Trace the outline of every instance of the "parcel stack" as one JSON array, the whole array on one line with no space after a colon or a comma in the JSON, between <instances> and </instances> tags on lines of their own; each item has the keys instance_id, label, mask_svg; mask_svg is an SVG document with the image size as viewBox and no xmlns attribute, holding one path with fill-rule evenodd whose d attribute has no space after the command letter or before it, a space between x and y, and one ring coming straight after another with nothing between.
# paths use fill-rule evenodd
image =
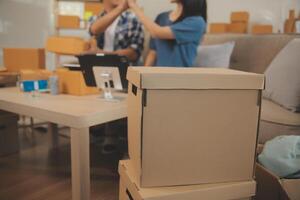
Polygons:
<instances>
[{"instance_id":1,"label":"parcel stack","mask_svg":"<svg viewBox=\"0 0 300 200\"><path fill-rule=\"evenodd\" d=\"M129 82L128 93L128 128L129 160L119 162L120 184L120 200L130 199L139 200L182 200L217 199L224 200L249 199L256 194L256 183L254 179L254 170L261 102L261 93L264 87L264 75L237 71L228 69L198 68L156 68L135 67L128 70L127 78Z\"/></svg>"}]
</instances>

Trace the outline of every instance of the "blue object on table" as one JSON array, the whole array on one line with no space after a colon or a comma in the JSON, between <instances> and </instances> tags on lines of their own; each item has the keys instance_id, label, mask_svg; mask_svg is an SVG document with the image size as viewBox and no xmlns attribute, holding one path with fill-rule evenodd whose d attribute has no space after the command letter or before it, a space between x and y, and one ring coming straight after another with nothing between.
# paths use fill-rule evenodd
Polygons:
<instances>
[{"instance_id":1,"label":"blue object on table","mask_svg":"<svg viewBox=\"0 0 300 200\"><path fill-rule=\"evenodd\" d=\"M48 81L46 80L38 80L38 90L44 90L48 89Z\"/></svg>"},{"instance_id":2,"label":"blue object on table","mask_svg":"<svg viewBox=\"0 0 300 200\"><path fill-rule=\"evenodd\" d=\"M22 88L24 92L31 92L35 90L35 81L29 80L27 81L22 81L21 85L22 83Z\"/></svg>"}]
</instances>

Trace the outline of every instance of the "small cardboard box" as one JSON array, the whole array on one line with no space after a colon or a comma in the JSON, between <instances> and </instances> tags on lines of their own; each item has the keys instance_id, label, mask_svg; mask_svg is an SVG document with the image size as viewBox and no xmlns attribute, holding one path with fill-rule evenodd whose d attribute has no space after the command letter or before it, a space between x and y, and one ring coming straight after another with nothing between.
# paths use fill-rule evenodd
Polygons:
<instances>
[{"instance_id":1,"label":"small cardboard box","mask_svg":"<svg viewBox=\"0 0 300 200\"><path fill-rule=\"evenodd\" d=\"M187 68L155 67L151 68L139 67L130 67L126 76L129 81L128 93L128 129L129 155L134 168L140 179L140 187L149 187L211 183L241 181L253 180L258 125L261 99L261 91L264 87L264 75L249 73L226 69L198 68Z\"/></svg>"},{"instance_id":2,"label":"small cardboard box","mask_svg":"<svg viewBox=\"0 0 300 200\"><path fill-rule=\"evenodd\" d=\"M4 48L3 51L4 66L8 71L13 72L18 72L22 69L35 70L40 69L44 69L45 67L45 50L43 49L27 48Z\"/></svg>"},{"instance_id":3,"label":"small cardboard box","mask_svg":"<svg viewBox=\"0 0 300 200\"><path fill-rule=\"evenodd\" d=\"M240 22L237 22L229 24L228 29L229 32L232 33L236 33L243 34L247 33L248 27L248 23Z\"/></svg>"},{"instance_id":4,"label":"small cardboard box","mask_svg":"<svg viewBox=\"0 0 300 200\"><path fill-rule=\"evenodd\" d=\"M51 75L53 75L53 72L52 72L48 70L21 70L20 73L20 79L21 81L30 80L48 80Z\"/></svg>"},{"instance_id":5,"label":"small cardboard box","mask_svg":"<svg viewBox=\"0 0 300 200\"><path fill-rule=\"evenodd\" d=\"M55 71L58 76L59 80L59 89L60 93L68 94L72 95L81 96L85 95L98 94L100 90L95 87L90 87L86 86L83 75L81 71L72 71L61 69Z\"/></svg>"},{"instance_id":6,"label":"small cardboard box","mask_svg":"<svg viewBox=\"0 0 300 200\"><path fill-rule=\"evenodd\" d=\"M100 14L101 11L102 13L103 7L102 3L92 2L85 2L85 12L90 12L94 15L96 15L96 16Z\"/></svg>"},{"instance_id":7,"label":"small cardboard box","mask_svg":"<svg viewBox=\"0 0 300 200\"><path fill-rule=\"evenodd\" d=\"M82 39L78 37L64 37L52 36L54 37L49 37L46 44L46 50L55 53L65 55L77 55L87 50L89 46L88 42L87 42Z\"/></svg>"},{"instance_id":8,"label":"small cardboard box","mask_svg":"<svg viewBox=\"0 0 300 200\"><path fill-rule=\"evenodd\" d=\"M244 11L240 11L242 12L232 12L231 15L231 22L234 23L239 22L248 23L249 21L250 16L248 12Z\"/></svg>"},{"instance_id":9,"label":"small cardboard box","mask_svg":"<svg viewBox=\"0 0 300 200\"><path fill-rule=\"evenodd\" d=\"M197 200L201 199L206 200L246 200L255 195L256 187L256 182L252 180L252 181L239 182L231 183L213 184L195 185L190 186L168 187L144 188L139 187L137 180L136 174L133 173L133 169L128 161L120 161L119 166L120 181L119 200Z\"/></svg>"},{"instance_id":10,"label":"small cardboard box","mask_svg":"<svg viewBox=\"0 0 300 200\"><path fill-rule=\"evenodd\" d=\"M211 23L210 26L210 33L214 34L217 33L227 33L228 31L228 25L230 24L224 23Z\"/></svg>"},{"instance_id":11,"label":"small cardboard box","mask_svg":"<svg viewBox=\"0 0 300 200\"><path fill-rule=\"evenodd\" d=\"M18 76L19 74L15 72L7 72L3 71L2 73L0 70L0 88L3 87L7 87L16 86L18 80Z\"/></svg>"},{"instance_id":12,"label":"small cardboard box","mask_svg":"<svg viewBox=\"0 0 300 200\"><path fill-rule=\"evenodd\" d=\"M258 184L257 189L257 193L256 200L289 200L299 200L300 198L300 179L281 179L277 176L259 164L257 164L256 167L256 179Z\"/></svg>"},{"instance_id":13,"label":"small cardboard box","mask_svg":"<svg viewBox=\"0 0 300 200\"><path fill-rule=\"evenodd\" d=\"M273 32L273 26L271 25L253 25L252 30L252 34L272 34Z\"/></svg>"},{"instance_id":14,"label":"small cardboard box","mask_svg":"<svg viewBox=\"0 0 300 200\"><path fill-rule=\"evenodd\" d=\"M58 15L57 22L57 28L72 28L77 29L75 28L80 28L80 18L77 16Z\"/></svg>"}]
</instances>

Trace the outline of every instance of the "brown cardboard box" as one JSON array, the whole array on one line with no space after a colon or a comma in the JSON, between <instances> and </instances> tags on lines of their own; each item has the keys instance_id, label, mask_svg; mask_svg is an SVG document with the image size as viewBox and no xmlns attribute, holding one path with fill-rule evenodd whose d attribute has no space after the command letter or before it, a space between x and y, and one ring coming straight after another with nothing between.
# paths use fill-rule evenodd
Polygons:
<instances>
[{"instance_id":1,"label":"brown cardboard box","mask_svg":"<svg viewBox=\"0 0 300 200\"><path fill-rule=\"evenodd\" d=\"M214 33L212 34L219 33L227 33L228 31L228 25L230 24L224 23L211 23L210 26L210 33Z\"/></svg>"},{"instance_id":2,"label":"brown cardboard box","mask_svg":"<svg viewBox=\"0 0 300 200\"><path fill-rule=\"evenodd\" d=\"M79 96L94 94L98 94L100 90L95 87L90 87L86 86L82 72L78 71L71 71L63 69L58 69L60 70L55 71L59 78L59 89L61 93Z\"/></svg>"},{"instance_id":3,"label":"brown cardboard box","mask_svg":"<svg viewBox=\"0 0 300 200\"><path fill-rule=\"evenodd\" d=\"M80 28L80 18L77 16L58 15L57 22L57 28L72 28L77 29L75 28Z\"/></svg>"},{"instance_id":4,"label":"brown cardboard box","mask_svg":"<svg viewBox=\"0 0 300 200\"><path fill-rule=\"evenodd\" d=\"M197 200L201 199L206 200L242 200L242 199L246 200L255 195L256 185L255 181L250 181L230 183L214 184L194 185L190 186L168 187L144 188L139 187L136 175L133 171L133 169L128 161L120 161L119 166L120 181L120 185L119 200Z\"/></svg>"},{"instance_id":5,"label":"brown cardboard box","mask_svg":"<svg viewBox=\"0 0 300 200\"><path fill-rule=\"evenodd\" d=\"M53 72L52 72L48 70L21 70L20 73L20 79L21 81L28 80L48 80L51 75L53 75Z\"/></svg>"},{"instance_id":6,"label":"brown cardboard box","mask_svg":"<svg viewBox=\"0 0 300 200\"><path fill-rule=\"evenodd\" d=\"M18 119L18 115L2 111L0 111L0 156L4 156L15 153L19 151L19 145L18 130L17 131L18 124L17 126Z\"/></svg>"},{"instance_id":7,"label":"brown cardboard box","mask_svg":"<svg viewBox=\"0 0 300 200\"><path fill-rule=\"evenodd\" d=\"M44 69L45 67L45 51L44 49L24 48L4 48L3 51L4 66L8 71L13 72L18 72L22 69L27 69L31 70Z\"/></svg>"},{"instance_id":8,"label":"brown cardboard box","mask_svg":"<svg viewBox=\"0 0 300 200\"><path fill-rule=\"evenodd\" d=\"M256 200L266 200L270 199L275 200L299 200L300 198L300 179L281 179L277 176L259 164L257 164L256 169L256 179L258 184L257 189L257 193Z\"/></svg>"},{"instance_id":9,"label":"brown cardboard box","mask_svg":"<svg viewBox=\"0 0 300 200\"><path fill-rule=\"evenodd\" d=\"M103 7L102 3L92 2L85 2L85 12L92 12L94 16L95 15L99 15L100 13L101 11L102 13Z\"/></svg>"},{"instance_id":10,"label":"brown cardboard box","mask_svg":"<svg viewBox=\"0 0 300 200\"><path fill-rule=\"evenodd\" d=\"M3 87L7 87L16 86L18 79L19 74L15 72L7 72L3 71L2 73L0 70L0 88Z\"/></svg>"},{"instance_id":11,"label":"brown cardboard box","mask_svg":"<svg viewBox=\"0 0 300 200\"><path fill-rule=\"evenodd\" d=\"M231 15L231 22L234 23L239 22L248 23L249 21L250 16L248 12L244 11L240 11L242 12L232 12Z\"/></svg>"},{"instance_id":12,"label":"brown cardboard box","mask_svg":"<svg viewBox=\"0 0 300 200\"><path fill-rule=\"evenodd\" d=\"M273 32L273 26L271 25L253 25L252 30L252 34L272 34Z\"/></svg>"},{"instance_id":13,"label":"brown cardboard box","mask_svg":"<svg viewBox=\"0 0 300 200\"><path fill-rule=\"evenodd\" d=\"M264 87L264 76L256 74L225 69L183 68L162 68L158 67L152 68L138 67L129 69L127 75L129 81L128 108L128 129L129 155L140 181L141 187L181 185L241 181L253 180L257 133L260 109L261 91Z\"/></svg>"},{"instance_id":14,"label":"brown cardboard box","mask_svg":"<svg viewBox=\"0 0 300 200\"><path fill-rule=\"evenodd\" d=\"M237 22L235 23L231 23L228 27L228 31L231 33L238 33L243 34L247 33L248 28L248 24L243 22Z\"/></svg>"},{"instance_id":15,"label":"brown cardboard box","mask_svg":"<svg viewBox=\"0 0 300 200\"><path fill-rule=\"evenodd\" d=\"M89 45L88 42L87 42L82 39L78 37L59 37L54 36L48 38L46 46L46 50L52 52L59 54L68 55L77 55L87 50Z\"/></svg>"}]
</instances>

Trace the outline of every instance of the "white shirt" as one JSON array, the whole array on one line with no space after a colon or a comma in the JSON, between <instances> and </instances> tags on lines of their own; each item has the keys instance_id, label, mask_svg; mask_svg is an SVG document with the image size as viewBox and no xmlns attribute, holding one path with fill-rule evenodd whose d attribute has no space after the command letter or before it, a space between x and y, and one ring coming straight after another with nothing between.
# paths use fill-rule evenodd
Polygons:
<instances>
[{"instance_id":1,"label":"white shirt","mask_svg":"<svg viewBox=\"0 0 300 200\"><path fill-rule=\"evenodd\" d=\"M117 25L119 21L120 16L119 18L118 16L118 18L116 18L114 22L106 29L104 39L104 51L114 51L114 47L115 35Z\"/></svg>"}]
</instances>

